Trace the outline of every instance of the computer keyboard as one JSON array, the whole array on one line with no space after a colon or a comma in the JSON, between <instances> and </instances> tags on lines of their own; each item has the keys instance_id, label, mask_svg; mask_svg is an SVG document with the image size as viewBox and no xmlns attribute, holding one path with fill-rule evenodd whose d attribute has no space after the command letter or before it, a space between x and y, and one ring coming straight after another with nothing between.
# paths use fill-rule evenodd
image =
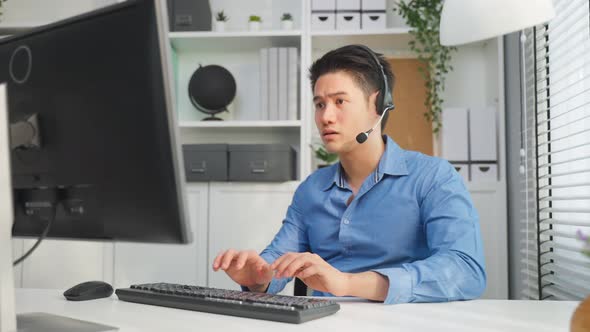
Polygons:
<instances>
[{"instance_id":1,"label":"computer keyboard","mask_svg":"<svg viewBox=\"0 0 590 332\"><path fill-rule=\"evenodd\" d=\"M165 283L144 284L132 285L128 288L117 289L115 293L120 300L138 303L228 315L291 323L301 323L329 315L338 311L341 307L336 302L323 299L288 296L230 290L196 286Z\"/></svg>"}]
</instances>

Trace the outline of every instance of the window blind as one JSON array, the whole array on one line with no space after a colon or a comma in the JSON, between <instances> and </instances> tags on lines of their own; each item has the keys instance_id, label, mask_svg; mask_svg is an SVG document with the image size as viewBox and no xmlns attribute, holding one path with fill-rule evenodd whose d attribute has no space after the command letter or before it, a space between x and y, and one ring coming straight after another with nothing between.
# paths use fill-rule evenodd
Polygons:
<instances>
[{"instance_id":1,"label":"window blind","mask_svg":"<svg viewBox=\"0 0 590 332\"><path fill-rule=\"evenodd\" d=\"M581 300L590 294L590 259L581 253L583 245L577 235L578 230L590 235L590 0L554 0L556 15L549 23L526 30L521 52L521 60L523 80L522 148L521 187L525 203L521 211L521 233L520 250L522 266L523 299Z\"/></svg>"}]
</instances>

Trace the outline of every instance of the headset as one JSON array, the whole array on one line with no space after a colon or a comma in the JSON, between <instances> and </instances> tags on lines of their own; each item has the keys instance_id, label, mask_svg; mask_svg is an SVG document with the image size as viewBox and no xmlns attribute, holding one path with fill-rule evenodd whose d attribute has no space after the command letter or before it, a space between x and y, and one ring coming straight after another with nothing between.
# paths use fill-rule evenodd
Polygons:
<instances>
[{"instance_id":1,"label":"headset","mask_svg":"<svg viewBox=\"0 0 590 332\"><path fill-rule=\"evenodd\" d=\"M381 123L382 119L386 116L387 112L395 109L395 107L392 94L388 84L387 75L386 77L385 71L379 60L378 56L369 48L363 45L353 45L369 54L370 56L380 69L380 73L382 78L381 83L379 89L379 96L382 97L378 100L377 107L377 113L381 109L381 116L377 122L370 130L363 132L359 133L356 137L356 141L360 144L364 143L377 126Z\"/></svg>"}]
</instances>

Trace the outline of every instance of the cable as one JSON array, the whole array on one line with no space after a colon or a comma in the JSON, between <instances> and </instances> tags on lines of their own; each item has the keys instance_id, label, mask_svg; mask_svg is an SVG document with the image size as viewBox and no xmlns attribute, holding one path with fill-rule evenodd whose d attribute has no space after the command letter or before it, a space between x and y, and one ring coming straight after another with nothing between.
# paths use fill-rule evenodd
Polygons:
<instances>
[{"instance_id":1,"label":"cable","mask_svg":"<svg viewBox=\"0 0 590 332\"><path fill-rule=\"evenodd\" d=\"M55 210L53 210L53 212L50 218L48 218L46 227L45 228L34 245L23 255L19 258L13 262L13 266L16 266L23 261L29 256L33 253L33 252L40 244L47 235L55 218Z\"/></svg>"}]
</instances>

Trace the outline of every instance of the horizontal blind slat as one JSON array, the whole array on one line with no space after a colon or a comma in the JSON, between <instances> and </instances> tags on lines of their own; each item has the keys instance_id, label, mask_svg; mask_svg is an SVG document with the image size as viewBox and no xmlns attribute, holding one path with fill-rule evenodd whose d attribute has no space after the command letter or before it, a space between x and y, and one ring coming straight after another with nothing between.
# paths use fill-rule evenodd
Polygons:
<instances>
[{"instance_id":1,"label":"horizontal blind slat","mask_svg":"<svg viewBox=\"0 0 590 332\"><path fill-rule=\"evenodd\" d=\"M552 286L547 286L547 287L543 289L543 293L545 293L553 296L559 300L580 300L580 298L574 294L571 293L560 289L560 288Z\"/></svg>"},{"instance_id":2,"label":"horizontal blind slat","mask_svg":"<svg viewBox=\"0 0 590 332\"><path fill-rule=\"evenodd\" d=\"M574 226L586 227L590 227L590 219L586 221L580 220L567 220L551 218L544 218L546 219L541 219L540 222L542 224L563 225Z\"/></svg>"},{"instance_id":3,"label":"horizontal blind slat","mask_svg":"<svg viewBox=\"0 0 590 332\"><path fill-rule=\"evenodd\" d=\"M538 167L540 168L557 166L558 165L564 165L566 164L584 160L589 159L590 159L590 155L583 155L581 156L564 160L557 162L543 163L539 163Z\"/></svg>"}]
</instances>

